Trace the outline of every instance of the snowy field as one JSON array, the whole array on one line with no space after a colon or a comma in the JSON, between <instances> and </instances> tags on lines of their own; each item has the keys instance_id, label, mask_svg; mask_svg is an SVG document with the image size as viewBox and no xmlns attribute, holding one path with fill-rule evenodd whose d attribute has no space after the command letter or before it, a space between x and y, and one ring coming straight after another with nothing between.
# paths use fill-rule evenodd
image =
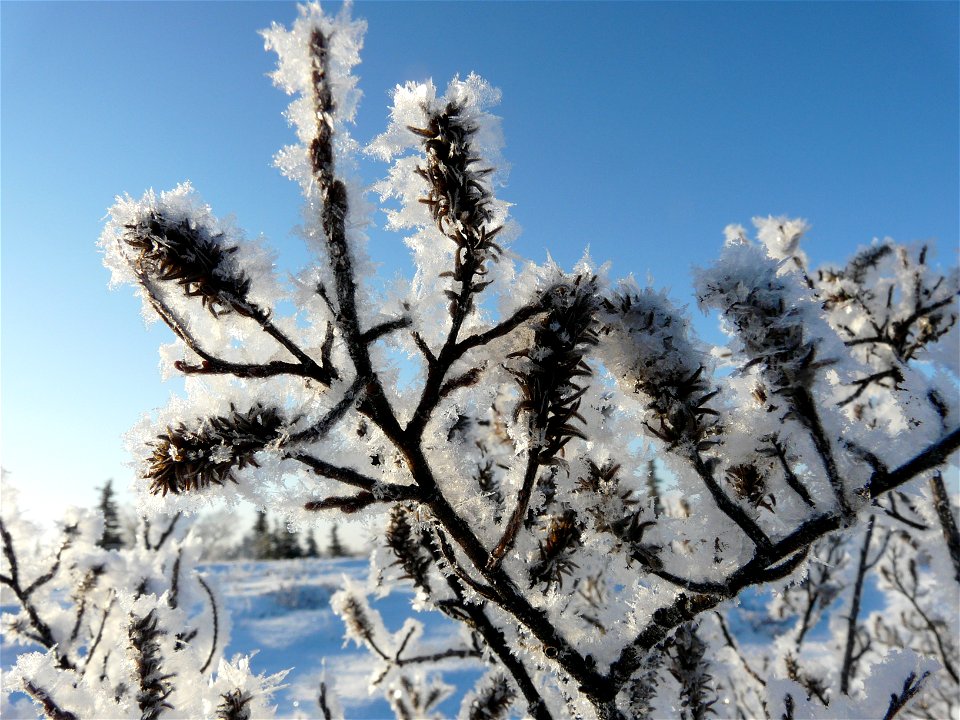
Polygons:
<instances>
[{"instance_id":1,"label":"snowy field","mask_svg":"<svg viewBox=\"0 0 960 720\"><path fill-rule=\"evenodd\" d=\"M316 718L321 668L326 664L328 683L332 679L347 718L392 718L393 714L383 696L383 687L369 689L370 681L376 662L371 654L351 643L344 648L344 625L329 607L330 596L341 587L345 576L365 584L369 566L367 559L322 559L243 563L224 563L203 565L203 572L218 583L233 624L227 655L261 648L250 664L255 671L271 673L290 668L285 688L276 699L281 717ZM458 688L439 708L444 717L456 716L462 696L483 672L480 663L468 664L461 660L442 665L444 681ZM460 628L436 611L416 614L424 626L423 642L439 651L458 641ZM381 613L388 630L397 632L410 614L411 590L394 590L390 596L370 604Z\"/></svg>"}]
</instances>

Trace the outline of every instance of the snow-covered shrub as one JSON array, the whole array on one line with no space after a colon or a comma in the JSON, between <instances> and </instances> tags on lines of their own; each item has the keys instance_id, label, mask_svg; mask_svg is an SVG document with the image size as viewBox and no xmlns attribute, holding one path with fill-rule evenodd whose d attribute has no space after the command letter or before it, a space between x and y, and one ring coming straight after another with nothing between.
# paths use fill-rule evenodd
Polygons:
<instances>
[{"instance_id":1,"label":"snow-covered shrub","mask_svg":"<svg viewBox=\"0 0 960 720\"><path fill-rule=\"evenodd\" d=\"M443 92L429 82L397 87L388 130L367 149L391 166L375 189L389 206L388 227L405 233L418 270L410 282L378 291L365 242L371 210L351 169L359 146L348 130L360 97L355 74L365 23L308 5L289 30L276 25L263 34L280 59L274 81L295 98L288 113L299 141L278 154L276 164L302 187L313 264L287 286L274 275L268 253L216 217L191 186L116 200L100 243L114 282L129 282L177 338L163 353L165 368L187 376L187 393L130 435L143 467L144 507L191 511L213 498L246 498L297 525L324 511L366 515L383 526L374 560L380 593L403 581L415 587L415 608L439 610L465 626L461 642L442 652L420 652L418 621L391 634L366 598L370 589L348 586L332 600L352 639L383 661L374 678L401 717L429 715L448 688L422 670L433 661L481 657L491 668L462 704L463 717L489 718L524 712L533 717L892 717L903 711L936 718L958 713L956 627L960 545L945 468L960 444L957 411L958 273L931 266L928 250L877 242L842 268L811 270L800 245L807 223L783 218L757 219L757 240L731 225L719 259L695 275L699 305L719 311L732 344L722 352L698 341L684 312L655 290L613 280L586 260L571 270L516 261L506 248L517 231L497 190L500 143L496 90L476 75L453 80ZM420 370L415 382L399 382L394 362L403 355ZM649 481L653 456L671 476L659 484ZM335 697L322 686L319 712L335 714ZM167 688L160 679L153 705L163 714ZM864 586L884 602L864 611ZM282 300L294 303L296 318L274 311ZM144 608L142 634L153 632Z\"/></svg>"},{"instance_id":2,"label":"snow-covered shrub","mask_svg":"<svg viewBox=\"0 0 960 720\"><path fill-rule=\"evenodd\" d=\"M101 515L76 510L62 521L58 537L47 540L19 514L15 489L4 482L0 537L3 546L0 573L4 603L18 609L1 619L5 642L26 646L3 678L3 706L27 703L16 697L28 696L45 716L62 720L82 718L158 718L169 713L179 717L239 719L271 715L270 695L277 689L284 675L258 676L251 673L247 658L236 656L231 662L221 656L229 634L229 619L222 610L216 590L195 571L199 546L179 514L142 521L135 546L116 549L101 548L104 526Z\"/></svg>"}]
</instances>

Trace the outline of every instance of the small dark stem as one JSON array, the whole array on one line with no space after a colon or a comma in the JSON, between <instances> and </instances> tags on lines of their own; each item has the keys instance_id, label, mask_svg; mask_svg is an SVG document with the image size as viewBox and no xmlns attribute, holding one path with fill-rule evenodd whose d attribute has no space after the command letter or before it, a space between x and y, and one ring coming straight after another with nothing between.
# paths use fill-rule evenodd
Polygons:
<instances>
[{"instance_id":1,"label":"small dark stem","mask_svg":"<svg viewBox=\"0 0 960 720\"><path fill-rule=\"evenodd\" d=\"M771 443L782 468L785 480L790 487L795 492L808 507L815 508L815 504L807 489L803 485L790 466L786 456L786 449L780 444L778 440L774 439Z\"/></svg>"},{"instance_id":2,"label":"small dark stem","mask_svg":"<svg viewBox=\"0 0 960 720\"><path fill-rule=\"evenodd\" d=\"M755 679L761 686L766 686L766 681L757 673L751 667L730 632L721 613L715 612L716 617L718 621L726 643L735 653L749 675Z\"/></svg>"},{"instance_id":3,"label":"small dark stem","mask_svg":"<svg viewBox=\"0 0 960 720\"><path fill-rule=\"evenodd\" d=\"M63 709L52 698L49 693L31 681L26 681L24 685L25 692L42 705L45 715L52 720L78 720L78 717L73 713Z\"/></svg>"},{"instance_id":4,"label":"small dark stem","mask_svg":"<svg viewBox=\"0 0 960 720\"><path fill-rule=\"evenodd\" d=\"M791 394L791 400L800 423L807 429L809 433L835 496L841 513L846 523L850 523L853 518L853 512L846 495L844 484L837 467L830 442L827 438L818 412L809 391L804 388L797 388Z\"/></svg>"},{"instance_id":5,"label":"small dark stem","mask_svg":"<svg viewBox=\"0 0 960 720\"><path fill-rule=\"evenodd\" d=\"M157 541L151 548L155 550L161 548L164 544L171 536L177 523L183 514L179 512L172 517L170 522ZM147 549L151 549L149 545Z\"/></svg>"},{"instance_id":6,"label":"small dark stem","mask_svg":"<svg viewBox=\"0 0 960 720\"><path fill-rule=\"evenodd\" d=\"M178 605L180 569L182 558L183 548L178 548L171 575L171 588L168 597L168 603L169 607L176 609Z\"/></svg>"},{"instance_id":7,"label":"small dark stem","mask_svg":"<svg viewBox=\"0 0 960 720\"><path fill-rule=\"evenodd\" d=\"M441 551L446 562L457 576L463 582L475 592L482 597L496 604L500 602L495 590L490 586L482 584L470 576L457 560L453 549L450 545L444 533L438 529L437 532L437 537Z\"/></svg>"},{"instance_id":8,"label":"small dark stem","mask_svg":"<svg viewBox=\"0 0 960 720\"><path fill-rule=\"evenodd\" d=\"M410 318L405 317L382 323L371 328L362 333L361 337L361 341L368 344L374 342L385 335L408 327L412 324Z\"/></svg>"},{"instance_id":9,"label":"small dark stem","mask_svg":"<svg viewBox=\"0 0 960 720\"><path fill-rule=\"evenodd\" d=\"M930 478L930 485L936 511L955 571L955 580L960 584L960 533L943 480L942 474L938 471Z\"/></svg>"},{"instance_id":10,"label":"small dark stem","mask_svg":"<svg viewBox=\"0 0 960 720\"><path fill-rule=\"evenodd\" d=\"M381 483L374 487L371 492L365 491L349 496L331 496L318 501L305 502L304 509L310 511L321 511L335 509L347 514L352 514L377 503L392 503L406 501L423 502L422 494L419 488L414 485L406 486Z\"/></svg>"},{"instance_id":11,"label":"small dark stem","mask_svg":"<svg viewBox=\"0 0 960 720\"><path fill-rule=\"evenodd\" d=\"M333 714L329 706L327 698L328 689L325 681L321 681L318 702L322 716L324 720L333 720Z\"/></svg>"},{"instance_id":12,"label":"small dark stem","mask_svg":"<svg viewBox=\"0 0 960 720\"><path fill-rule=\"evenodd\" d=\"M525 517L536 481L537 473L540 467L538 460L540 449L537 445L529 449L527 465L522 484L518 494L515 508L508 521L499 542L491 552L487 567L490 572L497 569L514 542Z\"/></svg>"},{"instance_id":13,"label":"small dark stem","mask_svg":"<svg viewBox=\"0 0 960 720\"><path fill-rule=\"evenodd\" d=\"M483 332L472 335L456 343L453 355L454 359L458 358L472 348L484 345L511 332L528 320L546 310L543 302L538 302L523 307L514 312L510 317L502 321L494 327Z\"/></svg>"},{"instance_id":14,"label":"small dark stem","mask_svg":"<svg viewBox=\"0 0 960 720\"><path fill-rule=\"evenodd\" d=\"M208 596L211 605L213 626L212 631L212 642L210 651L206 660L200 670L201 674L207 672L214 659L219 640L219 619L217 605L214 594L209 586L203 578L198 575L197 579L199 583Z\"/></svg>"},{"instance_id":15,"label":"small dark stem","mask_svg":"<svg viewBox=\"0 0 960 720\"><path fill-rule=\"evenodd\" d=\"M694 455L692 461L695 469L707 488L720 510L732 520L750 539L756 547L756 551L759 556L765 556L772 548L770 540L759 526L746 512L743 508L731 500L719 485L710 470L698 455Z\"/></svg>"},{"instance_id":16,"label":"small dark stem","mask_svg":"<svg viewBox=\"0 0 960 720\"><path fill-rule=\"evenodd\" d=\"M840 691L845 695L849 695L849 684L853 673L854 657L854 647L860 609L862 589L865 576L868 569L868 556L874 529L875 517L871 515L868 521L860 554L850 610L847 620L846 639L841 674Z\"/></svg>"},{"instance_id":17,"label":"small dark stem","mask_svg":"<svg viewBox=\"0 0 960 720\"><path fill-rule=\"evenodd\" d=\"M102 639L107 619L115 601L115 597L111 597L111 599L104 611L99 628L93 643L87 653L81 673L81 677L85 674L90 662Z\"/></svg>"},{"instance_id":18,"label":"small dark stem","mask_svg":"<svg viewBox=\"0 0 960 720\"><path fill-rule=\"evenodd\" d=\"M350 468L336 466L306 454L290 454L286 456L309 466L316 474L345 483L349 485L370 491L380 483L376 480Z\"/></svg>"},{"instance_id":19,"label":"small dark stem","mask_svg":"<svg viewBox=\"0 0 960 720\"><path fill-rule=\"evenodd\" d=\"M292 445L319 440L326 436L347 413L361 401L364 395L363 390L367 383L367 379L358 377L354 381L346 391L340 401L332 408L317 422L305 429L292 435L285 441L283 445Z\"/></svg>"}]
</instances>

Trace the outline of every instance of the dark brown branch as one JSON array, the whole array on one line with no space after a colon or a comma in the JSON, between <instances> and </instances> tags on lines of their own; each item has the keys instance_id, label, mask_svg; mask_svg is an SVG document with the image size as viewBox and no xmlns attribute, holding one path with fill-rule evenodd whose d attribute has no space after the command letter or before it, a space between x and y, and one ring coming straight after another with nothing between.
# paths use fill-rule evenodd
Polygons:
<instances>
[{"instance_id":1,"label":"dark brown branch","mask_svg":"<svg viewBox=\"0 0 960 720\"><path fill-rule=\"evenodd\" d=\"M316 132L309 149L310 166L322 200L320 219L326 242L330 267L334 278L336 301L335 318L358 377L368 378L366 398L360 409L375 422L395 445L402 443L402 431L384 391L379 375L374 371L369 352L370 343L361 331L356 299L357 289L351 249L347 239L346 222L349 210L349 202L346 184L335 174L334 131L333 120L337 113L328 77L328 39L318 27L311 35L309 49L312 67L311 78L316 125ZM329 301L324 288L321 293Z\"/></svg>"},{"instance_id":2,"label":"dark brown branch","mask_svg":"<svg viewBox=\"0 0 960 720\"><path fill-rule=\"evenodd\" d=\"M439 491L436 481L419 445L415 443L407 443L401 449L404 453L412 476L417 479L425 494L425 500L440 523L462 549L476 569L480 571L502 599L499 604L502 609L531 631L544 648L549 648L551 657L559 663L570 676L574 678L591 698L600 697L611 700L614 694L607 678L596 671L595 665L582 656L560 633L543 611L533 607L507 574L501 568L494 571L487 570L489 553L462 517L456 513Z\"/></svg>"},{"instance_id":3,"label":"dark brown branch","mask_svg":"<svg viewBox=\"0 0 960 720\"><path fill-rule=\"evenodd\" d=\"M904 516L897 507L895 499L898 493L891 493L884 497L890 502L890 507L887 507L879 501L874 501L874 505L882 509L885 515L899 521L916 530L925 531L929 529L926 524ZM908 503L908 507L912 510L914 509Z\"/></svg>"},{"instance_id":4,"label":"dark brown branch","mask_svg":"<svg viewBox=\"0 0 960 720\"><path fill-rule=\"evenodd\" d=\"M414 342L423 355L427 362L428 368L432 368L436 364L437 359L433 352L430 349L426 342L419 333L413 331L412 335Z\"/></svg>"},{"instance_id":5,"label":"dark brown branch","mask_svg":"<svg viewBox=\"0 0 960 720\"><path fill-rule=\"evenodd\" d=\"M838 407L844 407L858 398L868 389L871 384L878 383L884 379L889 378L893 380L895 385L902 382L903 378L898 368L894 367L886 370L871 374L865 377L853 381L851 384L858 387L853 393L838 403Z\"/></svg>"},{"instance_id":6,"label":"dark brown branch","mask_svg":"<svg viewBox=\"0 0 960 720\"><path fill-rule=\"evenodd\" d=\"M810 550L810 546L806 546L798 552L778 565L768 568L758 573L758 583L753 584L760 584L778 581L783 579L795 571L806 559Z\"/></svg>"},{"instance_id":7,"label":"dark brown branch","mask_svg":"<svg viewBox=\"0 0 960 720\"><path fill-rule=\"evenodd\" d=\"M295 357L305 358L307 362L294 363L275 361L263 364L230 362L217 357L205 350L154 288L150 280L143 273L138 273L140 284L144 289L153 308L164 322L184 344L203 361L198 365L182 361L175 362L176 369L185 374L230 374L242 378L263 378L286 374L313 378L327 387L337 376L334 368L323 369L298 348ZM260 325L279 342L281 338L292 346L297 347L265 319L266 325Z\"/></svg>"},{"instance_id":8,"label":"dark brown branch","mask_svg":"<svg viewBox=\"0 0 960 720\"><path fill-rule=\"evenodd\" d=\"M206 673L213 661L219 640L219 622L218 611L215 597L211 589L202 576L197 575L197 580L207 595L211 604L213 626L212 631L212 642L210 651L204 663L200 669L201 674Z\"/></svg>"},{"instance_id":9,"label":"dark brown branch","mask_svg":"<svg viewBox=\"0 0 960 720\"><path fill-rule=\"evenodd\" d=\"M438 392L438 401L444 398L456 390L474 385L479 381L482 370L481 366L469 370L456 377L450 379L443 383Z\"/></svg>"},{"instance_id":10,"label":"dark brown branch","mask_svg":"<svg viewBox=\"0 0 960 720\"><path fill-rule=\"evenodd\" d=\"M401 318L385 322L375 326L363 332L361 336L361 341L368 344L376 341L382 337L393 332L409 327L412 323L411 319L407 317Z\"/></svg>"},{"instance_id":11,"label":"dark brown branch","mask_svg":"<svg viewBox=\"0 0 960 720\"><path fill-rule=\"evenodd\" d=\"M162 532L156 543L151 547L149 540L149 524L145 520L145 530L146 548L155 550L161 548L164 544L171 536L177 523L182 516L182 512L177 512L171 519L166 529Z\"/></svg>"},{"instance_id":12,"label":"dark brown branch","mask_svg":"<svg viewBox=\"0 0 960 720\"><path fill-rule=\"evenodd\" d=\"M790 399L798 419L803 427L807 429L823 467L845 521L849 524L853 517L853 511L844 490L844 483L841 477L834 458L831 443L827 437L815 404L807 388L800 387L791 392Z\"/></svg>"},{"instance_id":13,"label":"dark brown branch","mask_svg":"<svg viewBox=\"0 0 960 720\"><path fill-rule=\"evenodd\" d=\"M489 648L509 672L520 689L527 703L528 713L537 720L552 720L552 716L539 690L532 680L523 662L508 643L502 631L493 624L482 605L466 600L464 590L456 576L445 573L445 579L455 598L454 608L466 618L455 615L444 605L440 606L443 611L455 619L463 620L481 635ZM432 543L429 548L435 563L440 563L441 551ZM442 544L449 545L444 535L438 531L438 536Z\"/></svg>"},{"instance_id":14,"label":"dark brown branch","mask_svg":"<svg viewBox=\"0 0 960 720\"><path fill-rule=\"evenodd\" d=\"M28 597L33 594L36 590L52 580L59 570L61 564L62 554L64 550L68 548L72 541L72 536L76 531L76 525L72 525L64 529L65 538L58 549L53 564L47 572L37 578L23 591L24 596ZM5 535L4 540L8 538Z\"/></svg>"},{"instance_id":15,"label":"dark brown branch","mask_svg":"<svg viewBox=\"0 0 960 720\"><path fill-rule=\"evenodd\" d=\"M951 453L960 448L960 428L954 430L898 468L888 473L874 473L868 486L871 497L875 498L904 483L923 472L934 468L946 462Z\"/></svg>"},{"instance_id":16,"label":"dark brown branch","mask_svg":"<svg viewBox=\"0 0 960 720\"><path fill-rule=\"evenodd\" d=\"M938 471L930 478L930 487L933 495L935 508L955 571L955 580L960 584L960 532L953 514L950 500L944 485L942 474Z\"/></svg>"},{"instance_id":17,"label":"dark brown branch","mask_svg":"<svg viewBox=\"0 0 960 720\"><path fill-rule=\"evenodd\" d=\"M495 603L499 603L500 599L493 588L487 585L483 584L472 578L456 559L454 551L443 532L438 529L437 534L439 545L445 561L457 576L461 580L476 593L482 597Z\"/></svg>"},{"instance_id":18,"label":"dark brown branch","mask_svg":"<svg viewBox=\"0 0 960 720\"><path fill-rule=\"evenodd\" d=\"M796 475L787 460L785 449L775 437L770 441L775 454L779 461L784 474L785 480L789 486L801 499L809 508L815 508L815 504L810 496L809 492Z\"/></svg>"},{"instance_id":19,"label":"dark brown branch","mask_svg":"<svg viewBox=\"0 0 960 720\"><path fill-rule=\"evenodd\" d=\"M854 657L854 646L860 610L861 596L863 584L868 569L868 556L874 529L875 517L871 515L868 521L860 554L849 615L847 619L846 638L840 681L840 691L845 695L849 694L849 684L853 673Z\"/></svg>"},{"instance_id":20,"label":"dark brown branch","mask_svg":"<svg viewBox=\"0 0 960 720\"><path fill-rule=\"evenodd\" d=\"M335 367L327 363L322 366L318 364L305 352L274 325L262 311L257 310L253 317L267 334L274 338L277 342L299 361L307 376L326 386L340 377ZM325 339L323 356L325 360L329 360L329 349L328 344L332 344L333 337L328 326L327 338Z\"/></svg>"},{"instance_id":21,"label":"dark brown branch","mask_svg":"<svg viewBox=\"0 0 960 720\"><path fill-rule=\"evenodd\" d=\"M492 572L499 568L503 558L512 546L525 518L535 484L540 465L538 461L541 448L535 444L528 452L528 460L522 484L517 496L516 505L495 548L491 551L487 565L487 570Z\"/></svg>"},{"instance_id":22,"label":"dark brown branch","mask_svg":"<svg viewBox=\"0 0 960 720\"><path fill-rule=\"evenodd\" d=\"M305 504L304 509L310 511L321 511L335 509L347 514L355 513L377 503L392 503L400 501L412 501L423 502L421 490L415 485L400 485L379 483L369 491L365 491L349 496L331 496L318 501L312 501Z\"/></svg>"},{"instance_id":23,"label":"dark brown branch","mask_svg":"<svg viewBox=\"0 0 960 720\"><path fill-rule=\"evenodd\" d=\"M755 679L761 686L766 686L766 681L757 673L752 668L746 659L730 632L721 613L715 611L715 615L717 619L726 643L735 653L749 675Z\"/></svg>"},{"instance_id":24,"label":"dark brown branch","mask_svg":"<svg viewBox=\"0 0 960 720\"><path fill-rule=\"evenodd\" d=\"M300 432L293 434L285 441L283 445L295 445L300 443L316 441L326 436L346 414L349 410L357 405L362 399L364 395L363 391L368 379L357 377L344 394L343 398L328 411L326 415L317 422Z\"/></svg>"},{"instance_id":25,"label":"dark brown branch","mask_svg":"<svg viewBox=\"0 0 960 720\"><path fill-rule=\"evenodd\" d=\"M378 481L353 469L336 466L309 455L301 453L287 455L287 457L294 459L308 466L317 474L364 490L371 491L378 485Z\"/></svg>"},{"instance_id":26,"label":"dark brown branch","mask_svg":"<svg viewBox=\"0 0 960 720\"><path fill-rule=\"evenodd\" d=\"M456 343L453 354L453 359L457 359L470 349L484 345L508 334L533 317L546 310L545 304L541 301L522 307L515 311L512 315L486 331L472 335Z\"/></svg>"},{"instance_id":27,"label":"dark brown branch","mask_svg":"<svg viewBox=\"0 0 960 720\"><path fill-rule=\"evenodd\" d=\"M67 657L59 652L58 644L49 625L43 621L35 605L30 599L30 594L22 588L19 573L19 567L11 535L2 519L0 519L0 536L3 542L3 553L7 560L10 570L10 576L0 576L0 582L10 587L21 606L26 613L35 632L32 636L37 642L47 649L52 651L57 659L57 666L63 669L75 669L74 665ZM36 581L30 586L36 589Z\"/></svg>"},{"instance_id":28,"label":"dark brown branch","mask_svg":"<svg viewBox=\"0 0 960 720\"><path fill-rule=\"evenodd\" d=\"M45 715L52 720L78 720L78 717L73 713L63 709L55 702L48 692L38 686L31 681L26 681L23 686L26 693L43 706Z\"/></svg>"},{"instance_id":29,"label":"dark brown branch","mask_svg":"<svg viewBox=\"0 0 960 720\"><path fill-rule=\"evenodd\" d=\"M697 453L692 459L696 471L704 483L720 510L732 520L750 539L756 547L756 553L760 556L766 555L771 548L770 540L759 526L747 513L742 507L730 499L714 478L712 473Z\"/></svg>"},{"instance_id":30,"label":"dark brown branch","mask_svg":"<svg viewBox=\"0 0 960 720\"><path fill-rule=\"evenodd\" d=\"M451 658L458 658L462 659L482 657L482 653L476 649L466 648L451 648L446 650L428 655L423 655L407 658L398 658L394 660L394 664L400 667L408 665L432 663Z\"/></svg>"},{"instance_id":31,"label":"dark brown branch","mask_svg":"<svg viewBox=\"0 0 960 720\"><path fill-rule=\"evenodd\" d=\"M677 586L690 591L705 594L721 594L727 592L727 587L725 583L702 580L700 581L682 577L662 568L654 568L652 567L647 570L652 574Z\"/></svg>"}]
</instances>

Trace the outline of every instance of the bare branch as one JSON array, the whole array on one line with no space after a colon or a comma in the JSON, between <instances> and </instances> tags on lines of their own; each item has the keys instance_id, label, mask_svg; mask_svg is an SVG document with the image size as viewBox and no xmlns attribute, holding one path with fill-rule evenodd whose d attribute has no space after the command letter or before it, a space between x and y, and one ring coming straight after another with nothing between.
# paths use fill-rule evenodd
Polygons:
<instances>
[{"instance_id":1,"label":"bare branch","mask_svg":"<svg viewBox=\"0 0 960 720\"><path fill-rule=\"evenodd\" d=\"M348 484L371 492L380 482L353 469L336 466L309 455L301 453L299 454L289 454L285 456L294 459L310 467L316 474Z\"/></svg>"},{"instance_id":2,"label":"bare branch","mask_svg":"<svg viewBox=\"0 0 960 720\"><path fill-rule=\"evenodd\" d=\"M200 670L201 674L207 672L214 659L219 640L219 619L217 605L213 592L202 576L197 575L196 578L208 597L211 606L213 627L212 630L212 640L210 652Z\"/></svg>"},{"instance_id":3,"label":"bare branch","mask_svg":"<svg viewBox=\"0 0 960 720\"><path fill-rule=\"evenodd\" d=\"M960 584L960 534L953 513L949 497L946 491L941 473L937 471L930 479L930 486L934 499L934 504L954 568L956 581Z\"/></svg>"},{"instance_id":4,"label":"bare branch","mask_svg":"<svg viewBox=\"0 0 960 720\"><path fill-rule=\"evenodd\" d=\"M362 333L360 341L368 344L376 341L380 338L393 332L409 327L412 323L411 319L407 317L397 319L385 322L375 326Z\"/></svg>"},{"instance_id":5,"label":"bare branch","mask_svg":"<svg viewBox=\"0 0 960 720\"><path fill-rule=\"evenodd\" d=\"M849 684L853 674L854 666L854 645L860 609L861 596L863 584L868 569L868 556L874 529L875 517L871 515L868 521L860 554L849 614L847 618L846 639L840 677L840 690L844 695L849 694Z\"/></svg>"},{"instance_id":6,"label":"bare branch","mask_svg":"<svg viewBox=\"0 0 960 720\"><path fill-rule=\"evenodd\" d=\"M311 511L319 511L335 509L347 514L352 514L377 503L392 503L402 501L422 501L422 493L418 487L412 485L408 486L378 483L369 491L365 491L349 496L331 496L318 501L312 501L305 504L304 509Z\"/></svg>"},{"instance_id":7,"label":"bare branch","mask_svg":"<svg viewBox=\"0 0 960 720\"><path fill-rule=\"evenodd\" d=\"M76 715L60 707L53 699L48 692L33 682L27 681L23 686L26 693L43 706L45 715L52 720L79 720Z\"/></svg>"}]
</instances>

